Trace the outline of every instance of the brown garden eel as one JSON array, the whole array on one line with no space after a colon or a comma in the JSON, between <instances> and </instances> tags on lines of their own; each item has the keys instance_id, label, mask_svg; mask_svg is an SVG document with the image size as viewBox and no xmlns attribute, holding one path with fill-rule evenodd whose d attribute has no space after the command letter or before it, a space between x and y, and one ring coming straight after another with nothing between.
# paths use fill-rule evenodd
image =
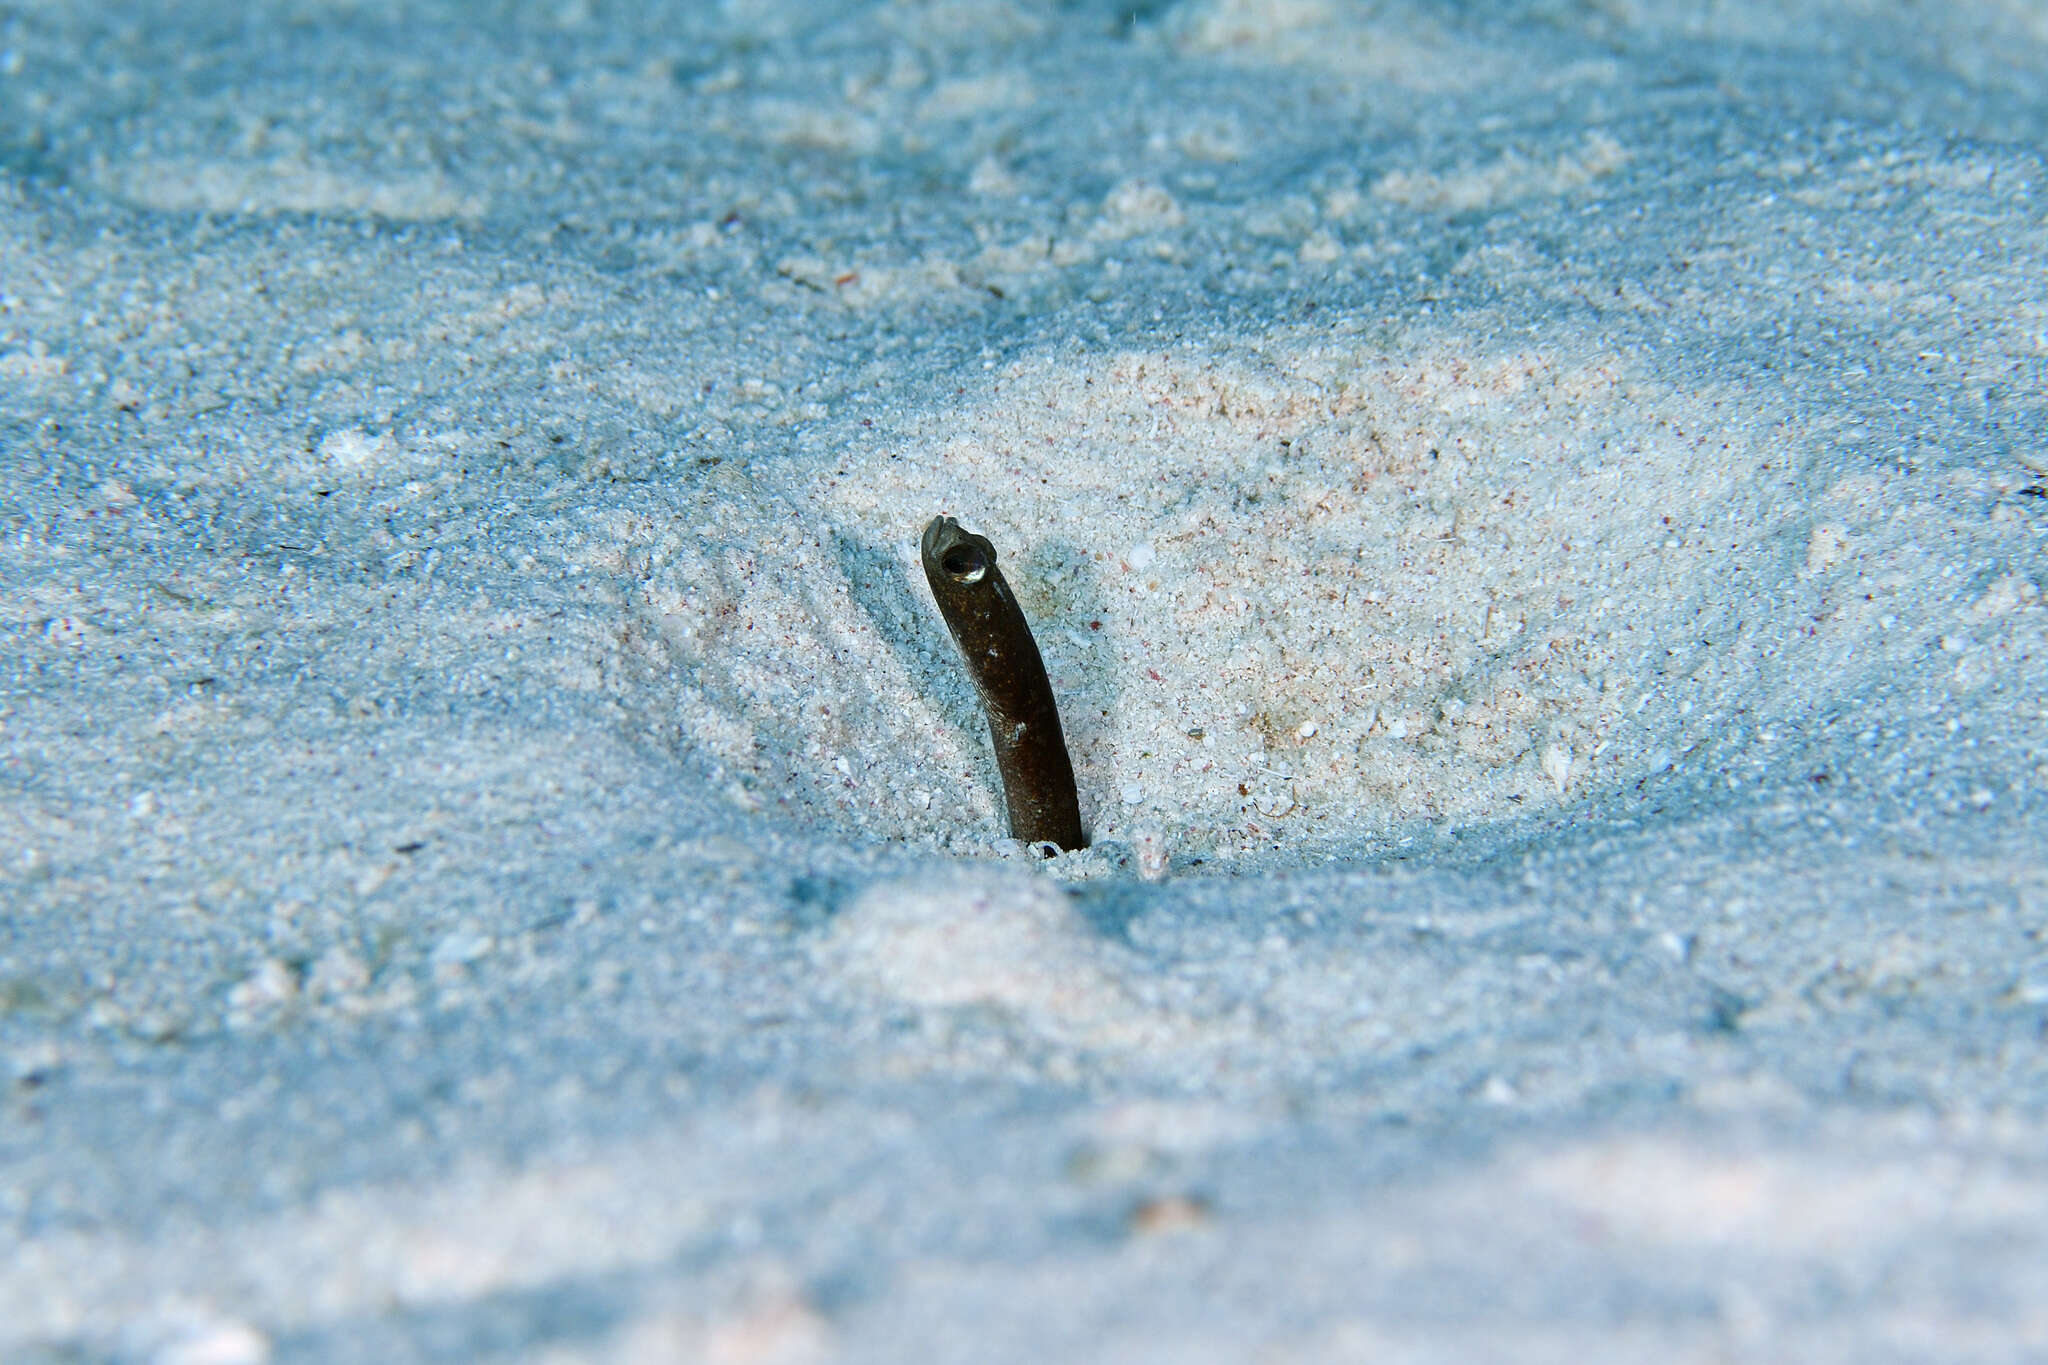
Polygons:
<instances>
[{"instance_id":1,"label":"brown garden eel","mask_svg":"<svg viewBox=\"0 0 2048 1365\"><path fill-rule=\"evenodd\" d=\"M1043 661L1017 601L996 564L996 552L988 539L965 530L951 517L937 517L925 528L921 543L922 561L937 605L963 657L986 710L1013 837L1028 844L1049 843L1066 852L1088 846L1079 815L1075 779Z\"/></svg>"}]
</instances>

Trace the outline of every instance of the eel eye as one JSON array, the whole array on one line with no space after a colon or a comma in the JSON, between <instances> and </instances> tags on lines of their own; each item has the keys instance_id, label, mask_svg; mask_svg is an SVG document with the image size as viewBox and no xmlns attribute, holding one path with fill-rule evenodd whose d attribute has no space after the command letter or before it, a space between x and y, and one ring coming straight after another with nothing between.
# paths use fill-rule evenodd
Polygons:
<instances>
[{"instance_id":1,"label":"eel eye","mask_svg":"<svg viewBox=\"0 0 2048 1365\"><path fill-rule=\"evenodd\" d=\"M955 581L965 586L979 582L986 576L988 569L987 557L975 546L962 544L948 549L941 558L940 565L944 572Z\"/></svg>"}]
</instances>

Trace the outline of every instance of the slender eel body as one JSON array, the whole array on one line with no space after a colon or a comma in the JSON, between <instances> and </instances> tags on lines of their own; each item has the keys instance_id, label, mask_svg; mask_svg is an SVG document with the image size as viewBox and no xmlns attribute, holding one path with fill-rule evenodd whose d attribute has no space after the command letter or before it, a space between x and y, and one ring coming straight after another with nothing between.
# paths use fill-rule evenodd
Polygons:
<instances>
[{"instance_id":1,"label":"slender eel body","mask_svg":"<svg viewBox=\"0 0 2048 1365\"><path fill-rule=\"evenodd\" d=\"M1081 826L1074 775L1042 658L1014 595L996 565L996 551L987 539L962 529L952 517L938 517L925 528L921 543L923 564L937 605L966 661L988 717L1013 837L1028 843L1049 842L1068 852L1088 844Z\"/></svg>"}]
</instances>

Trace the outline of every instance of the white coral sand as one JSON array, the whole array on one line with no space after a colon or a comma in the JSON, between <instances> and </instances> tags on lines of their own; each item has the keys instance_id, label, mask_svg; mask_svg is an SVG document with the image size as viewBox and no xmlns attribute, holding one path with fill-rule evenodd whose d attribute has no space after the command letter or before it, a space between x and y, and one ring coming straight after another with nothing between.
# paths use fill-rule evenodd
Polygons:
<instances>
[{"instance_id":1,"label":"white coral sand","mask_svg":"<svg viewBox=\"0 0 2048 1365\"><path fill-rule=\"evenodd\" d=\"M2048 863L2048 454L2047 19L2025 2L1432 5L1399 0L894 0L677 6L311 0L234 8L31 0L0 16L0 1359L29 1361L2020 1360L2048 1355ZM1043 862L1007 839L981 715L912 558L917 529L946 512L995 540L1059 690L1094 848Z\"/></svg>"}]
</instances>

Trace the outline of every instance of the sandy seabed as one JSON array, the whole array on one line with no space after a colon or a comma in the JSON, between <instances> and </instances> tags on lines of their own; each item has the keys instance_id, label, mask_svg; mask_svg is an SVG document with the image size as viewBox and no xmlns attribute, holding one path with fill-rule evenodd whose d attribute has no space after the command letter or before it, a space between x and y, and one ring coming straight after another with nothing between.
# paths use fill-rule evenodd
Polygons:
<instances>
[{"instance_id":1,"label":"sandy seabed","mask_svg":"<svg viewBox=\"0 0 2048 1365\"><path fill-rule=\"evenodd\" d=\"M958 0L704 5L15 1L0 8L0 1350L6 1362L1072 1362L2022 1361L2048 1356L2048 7L2029 1L1779 3ZM1059 693L1093 848L1044 861L1010 841L979 706L923 584L915 538L942 511L995 540Z\"/></svg>"}]
</instances>

